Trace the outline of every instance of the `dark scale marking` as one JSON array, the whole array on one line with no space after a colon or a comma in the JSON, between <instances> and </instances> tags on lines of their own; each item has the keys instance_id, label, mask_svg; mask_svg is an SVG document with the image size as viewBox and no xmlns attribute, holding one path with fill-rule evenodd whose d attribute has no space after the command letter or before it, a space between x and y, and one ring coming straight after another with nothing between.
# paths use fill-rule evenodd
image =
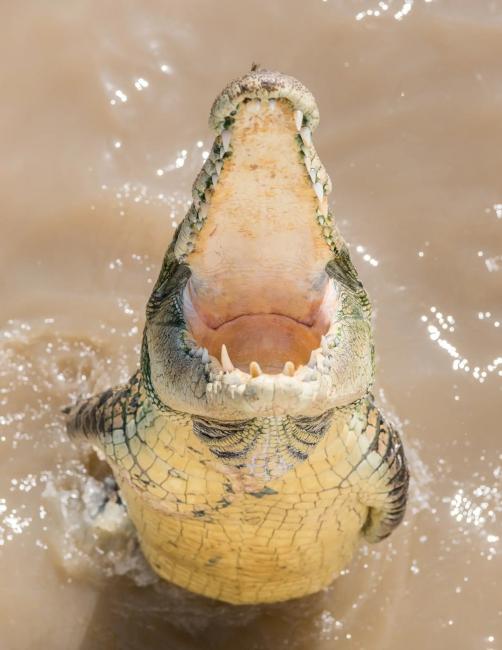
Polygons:
<instances>
[{"instance_id":1,"label":"dark scale marking","mask_svg":"<svg viewBox=\"0 0 502 650\"><path fill-rule=\"evenodd\" d=\"M254 497L260 499L266 496L278 494L278 492L272 488L265 486L264 488L259 491L255 492L250 492L248 493L249 495Z\"/></svg>"},{"instance_id":2,"label":"dark scale marking","mask_svg":"<svg viewBox=\"0 0 502 650\"><path fill-rule=\"evenodd\" d=\"M323 437L327 430L331 425L333 414L333 410L330 410L318 416L310 417L306 416L296 417L289 417L290 421L295 424L297 428L306 432L319 438Z\"/></svg>"},{"instance_id":3,"label":"dark scale marking","mask_svg":"<svg viewBox=\"0 0 502 650\"><path fill-rule=\"evenodd\" d=\"M217 457L221 459L225 459L229 460L232 459L239 459L244 458L248 450L246 449L242 451L229 451L213 448L210 451ZM244 465L240 464L242 465L237 465L237 467L244 467Z\"/></svg>"},{"instance_id":4,"label":"dark scale marking","mask_svg":"<svg viewBox=\"0 0 502 650\"><path fill-rule=\"evenodd\" d=\"M242 433L253 420L248 420L228 422L215 420L210 420L195 416L192 417L193 430L202 440L223 438L238 433Z\"/></svg>"},{"instance_id":5,"label":"dark scale marking","mask_svg":"<svg viewBox=\"0 0 502 650\"><path fill-rule=\"evenodd\" d=\"M297 460L301 461L305 461L308 457L308 454L299 450L291 445L287 445L287 450L290 455Z\"/></svg>"}]
</instances>

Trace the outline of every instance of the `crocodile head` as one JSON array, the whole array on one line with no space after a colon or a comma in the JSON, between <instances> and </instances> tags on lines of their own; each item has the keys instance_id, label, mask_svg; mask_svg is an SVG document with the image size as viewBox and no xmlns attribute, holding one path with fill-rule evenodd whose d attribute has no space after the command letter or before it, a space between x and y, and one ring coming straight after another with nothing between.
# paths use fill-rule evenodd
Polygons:
<instances>
[{"instance_id":1,"label":"crocodile head","mask_svg":"<svg viewBox=\"0 0 502 650\"><path fill-rule=\"evenodd\" d=\"M352 265L346 245L337 230L328 207L331 182L312 144L312 133L320 119L313 95L296 78L257 69L231 84L218 96L211 110L210 124L217 134L212 150L193 186L193 203L174 237L148 305L141 365L148 389L158 405L195 415L230 421L269 416L317 416L364 396L373 381L373 353L369 301Z\"/></svg>"}]
</instances>

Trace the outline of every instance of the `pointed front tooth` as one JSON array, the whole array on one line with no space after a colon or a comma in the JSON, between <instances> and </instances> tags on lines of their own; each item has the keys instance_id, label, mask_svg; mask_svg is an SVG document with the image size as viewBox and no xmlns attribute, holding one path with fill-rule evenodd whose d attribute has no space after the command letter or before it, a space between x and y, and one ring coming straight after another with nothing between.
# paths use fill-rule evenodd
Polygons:
<instances>
[{"instance_id":1,"label":"pointed front tooth","mask_svg":"<svg viewBox=\"0 0 502 650\"><path fill-rule=\"evenodd\" d=\"M271 111L275 110L276 104L276 100L274 99L270 99L269 102L269 108Z\"/></svg>"},{"instance_id":2,"label":"pointed front tooth","mask_svg":"<svg viewBox=\"0 0 502 650\"><path fill-rule=\"evenodd\" d=\"M305 145L310 146L312 145L311 132L310 128L306 127L302 127L300 130L300 134L303 141Z\"/></svg>"},{"instance_id":3,"label":"pointed front tooth","mask_svg":"<svg viewBox=\"0 0 502 650\"><path fill-rule=\"evenodd\" d=\"M316 169L312 167L309 172L310 177L313 184L315 184L317 179L317 174Z\"/></svg>"},{"instance_id":4,"label":"pointed front tooth","mask_svg":"<svg viewBox=\"0 0 502 650\"><path fill-rule=\"evenodd\" d=\"M302 127L303 119L303 112L300 110L295 110L294 113L294 117L296 125L297 130L300 131Z\"/></svg>"},{"instance_id":5,"label":"pointed front tooth","mask_svg":"<svg viewBox=\"0 0 502 650\"><path fill-rule=\"evenodd\" d=\"M203 347L202 351L201 360L203 364L205 364L209 362L209 354L207 349Z\"/></svg>"},{"instance_id":6,"label":"pointed front tooth","mask_svg":"<svg viewBox=\"0 0 502 650\"><path fill-rule=\"evenodd\" d=\"M293 362L291 361L287 361L284 366L283 370L283 374L290 377L294 376L295 372L295 367Z\"/></svg>"},{"instance_id":7,"label":"pointed front tooth","mask_svg":"<svg viewBox=\"0 0 502 650\"><path fill-rule=\"evenodd\" d=\"M221 160L215 162L215 168L218 175L221 173L222 167L223 164Z\"/></svg>"},{"instance_id":8,"label":"pointed front tooth","mask_svg":"<svg viewBox=\"0 0 502 650\"><path fill-rule=\"evenodd\" d=\"M323 186L320 182L316 182L314 185L314 189L317 197L320 202L322 201L324 194Z\"/></svg>"},{"instance_id":9,"label":"pointed front tooth","mask_svg":"<svg viewBox=\"0 0 502 650\"><path fill-rule=\"evenodd\" d=\"M226 347L225 344L222 344L221 351L221 363L224 371L226 372L230 372L234 370L234 367L231 361Z\"/></svg>"},{"instance_id":10,"label":"pointed front tooth","mask_svg":"<svg viewBox=\"0 0 502 650\"><path fill-rule=\"evenodd\" d=\"M229 147L231 138L231 134L229 130L228 129L224 129L221 134L223 148L225 153L226 152L227 152Z\"/></svg>"},{"instance_id":11,"label":"pointed front tooth","mask_svg":"<svg viewBox=\"0 0 502 650\"><path fill-rule=\"evenodd\" d=\"M261 106L261 100L259 99L255 99L250 101L250 108L253 112L257 112L260 110Z\"/></svg>"},{"instance_id":12,"label":"pointed front tooth","mask_svg":"<svg viewBox=\"0 0 502 650\"><path fill-rule=\"evenodd\" d=\"M255 378L261 375L262 371L259 365L256 361L252 361L250 364L249 369L250 367L250 373L252 378Z\"/></svg>"}]
</instances>

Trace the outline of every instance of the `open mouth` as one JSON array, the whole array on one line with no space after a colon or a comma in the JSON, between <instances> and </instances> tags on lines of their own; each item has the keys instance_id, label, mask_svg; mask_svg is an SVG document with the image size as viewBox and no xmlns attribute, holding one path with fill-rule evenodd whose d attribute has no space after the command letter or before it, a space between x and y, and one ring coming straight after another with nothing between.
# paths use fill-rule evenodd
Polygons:
<instances>
[{"instance_id":1,"label":"open mouth","mask_svg":"<svg viewBox=\"0 0 502 650\"><path fill-rule=\"evenodd\" d=\"M327 211L326 197L315 190L311 175L307 172L300 148L298 115L287 100L263 101L254 99L242 103L234 118L231 140L232 154L226 158L211 196L204 227L198 235L195 248L186 259L192 272L185 290L183 304L186 323L196 344L218 360L226 372L237 368L254 376L264 373L294 375L300 367L307 364L328 330L337 302L337 290L325 269L332 253L326 243L317 219L318 210Z\"/></svg>"},{"instance_id":2,"label":"open mouth","mask_svg":"<svg viewBox=\"0 0 502 650\"><path fill-rule=\"evenodd\" d=\"M220 360L222 367L226 371L232 371L235 367L256 377L263 372L271 374L282 373L288 376L294 376L297 370L311 361L312 353L320 347L322 338L329 328L331 315L336 307L336 293L330 281L326 288L324 301L319 305L311 322L301 322L292 315L276 313L250 313L237 315L212 328L205 320L202 313L195 308L190 293L190 282L187 287L185 297L185 315L188 319L192 335L198 346L206 349L210 355Z\"/></svg>"}]
</instances>

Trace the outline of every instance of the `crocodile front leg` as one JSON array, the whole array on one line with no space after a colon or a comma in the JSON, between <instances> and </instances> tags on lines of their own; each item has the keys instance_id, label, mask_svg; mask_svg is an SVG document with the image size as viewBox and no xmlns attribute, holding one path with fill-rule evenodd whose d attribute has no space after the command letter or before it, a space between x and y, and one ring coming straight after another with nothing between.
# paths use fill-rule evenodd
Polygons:
<instances>
[{"instance_id":1,"label":"crocodile front leg","mask_svg":"<svg viewBox=\"0 0 502 650\"><path fill-rule=\"evenodd\" d=\"M131 378L128 383L111 388L99 394L78 402L74 407L64 410L68 415L67 428L70 438L83 438L101 449L106 455L108 460L118 462L131 453L131 439L136 437L139 428L147 420L152 418L154 408L147 396L141 380L141 374L138 370Z\"/></svg>"},{"instance_id":2,"label":"crocodile front leg","mask_svg":"<svg viewBox=\"0 0 502 650\"><path fill-rule=\"evenodd\" d=\"M401 522L405 513L409 479L409 474L402 444L399 434L389 422L385 421L380 411L371 401L368 406L367 425L358 438L358 445L363 453L356 469L356 473L362 480L359 487L361 500L369 507L368 515L361 532L367 541L374 543L386 538Z\"/></svg>"}]
</instances>

